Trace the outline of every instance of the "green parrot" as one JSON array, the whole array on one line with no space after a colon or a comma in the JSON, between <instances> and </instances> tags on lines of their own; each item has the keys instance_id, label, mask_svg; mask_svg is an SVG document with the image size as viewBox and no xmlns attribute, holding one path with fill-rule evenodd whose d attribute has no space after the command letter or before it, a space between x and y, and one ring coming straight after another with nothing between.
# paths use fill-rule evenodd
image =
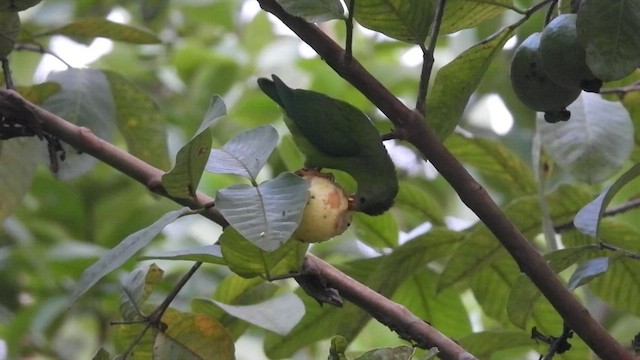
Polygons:
<instances>
[{"instance_id":1,"label":"green parrot","mask_svg":"<svg viewBox=\"0 0 640 360\"><path fill-rule=\"evenodd\" d=\"M342 170L352 176L357 183L357 192L349 198L351 210L363 212L370 215L380 215L391 207L398 190L398 182L394 165L380 138L380 134L366 115L353 106L343 101L331 98L323 94L306 90L290 88L274 75L272 80L262 78L258 79L258 84L263 92L283 108L285 115L285 122L289 129L297 146L306 157L305 166L318 169L327 168Z\"/></svg>"}]
</instances>

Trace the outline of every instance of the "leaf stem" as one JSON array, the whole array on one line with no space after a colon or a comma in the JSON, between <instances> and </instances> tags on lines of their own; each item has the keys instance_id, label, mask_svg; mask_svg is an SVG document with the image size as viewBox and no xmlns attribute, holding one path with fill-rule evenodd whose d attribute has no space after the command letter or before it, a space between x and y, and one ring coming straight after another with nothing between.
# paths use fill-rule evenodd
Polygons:
<instances>
[{"instance_id":1,"label":"leaf stem","mask_svg":"<svg viewBox=\"0 0 640 360\"><path fill-rule=\"evenodd\" d=\"M419 44L423 54L423 59L416 104L416 111L424 116L426 109L426 99L431 75L433 70L435 50L444 12L446 0L438 0L436 9L429 33L429 42L426 48L425 48L424 44Z\"/></svg>"},{"instance_id":2,"label":"leaf stem","mask_svg":"<svg viewBox=\"0 0 640 360\"><path fill-rule=\"evenodd\" d=\"M640 198L636 198L619 205L611 208L603 213L603 217L608 217L617 215L635 209L640 208ZM556 233L560 233L575 229L575 224L574 226L573 220L553 226Z\"/></svg>"}]
</instances>

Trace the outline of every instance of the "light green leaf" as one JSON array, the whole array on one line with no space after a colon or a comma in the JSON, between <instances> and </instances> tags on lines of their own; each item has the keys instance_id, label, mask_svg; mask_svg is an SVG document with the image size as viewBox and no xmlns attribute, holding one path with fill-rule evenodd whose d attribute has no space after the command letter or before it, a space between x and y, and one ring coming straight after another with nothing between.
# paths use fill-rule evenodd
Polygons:
<instances>
[{"instance_id":1,"label":"light green leaf","mask_svg":"<svg viewBox=\"0 0 640 360\"><path fill-rule=\"evenodd\" d=\"M16 86L16 90L26 99L35 104L41 104L45 100L59 91L60 91L61 87L58 83L52 82L45 82L29 86Z\"/></svg>"},{"instance_id":2,"label":"light green leaf","mask_svg":"<svg viewBox=\"0 0 640 360\"><path fill-rule=\"evenodd\" d=\"M585 47L587 55L587 64L594 74L604 81L609 81L623 78L640 66L640 39L637 35L640 31L640 5L634 0L593 0L584 2L579 9L576 26L579 40Z\"/></svg>"},{"instance_id":3,"label":"light green leaf","mask_svg":"<svg viewBox=\"0 0 640 360\"><path fill-rule=\"evenodd\" d=\"M217 245L207 245L184 250L180 250L160 252L152 252L140 257L141 260L152 260L156 259L163 260L179 260L198 261L206 263L225 265L226 264L222 256L220 246L216 244Z\"/></svg>"},{"instance_id":4,"label":"light green leaf","mask_svg":"<svg viewBox=\"0 0 640 360\"><path fill-rule=\"evenodd\" d=\"M622 165L629 157L633 148L633 127L629 114L621 103L604 100L597 94L583 92L579 98L567 108L571 113L571 119L566 122L551 124L539 119L538 124L540 130L543 146L558 165L566 169L579 180L591 183L596 183L607 179L620 169Z\"/></svg>"},{"instance_id":5,"label":"light green leaf","mask_svg":"<svg viewBox=\"0 0 640 360\"><path fill-rule=\"evenodd\" d=\"M304 315L305 311L304 305L298 296L294 294L289 294L278 297L256 304L242 306L225 304L214 300L217 305L230 315L248 322L252 324L284 336L288 334Z\"/></svg>"},{"instance_id":6,"label":"light green leaf","mask_svg":"<svg viewBox=\"0 0 640 360\"><path fill-rule=\"evenodd\" d=\"M485 331L474 333L458 340L459 344L468 351L481 359L489 359L493 353L500 350L523 346L531 347L535 343L531 338L531 334L523 331L499 331L494 330L492 331Z\"/></svg>"},{"instance_id":7,"label":"light green leaf","mask_svg":"<svg viewBox=\"0 0 640 360\"><path fill-rule=\"evenodd\" d=\"M409 181L401 181L400 184L399 191L394 201L394 206L404 209L412 213L417 214L423 218L422 221L429 221L436 225L444 225L444 216L441 209L441 205L430 196L429 193L419 186Z\"/></svg>"},{"instance_id":8,"label":"light green leaf","mask_svg":"<svg viewBox=\"0 0 640 360\"><path fill-rule=\"evenodd\" d=\"M640 277L640 268L637 259L627 258L619 258L618 260L609 264L609 270L605 273L591 281L588 285L591 291L597 296L614 308L629 312L637 316L640 316L640 302L636 299L640 298L640 284L638 280Z\"/></svg>"},{"instance_id":9,"label":"light green leaf","mask_svg":"<svg viewBox=\"0 0 640 360\"><path fill-rule=\"evenodd\" d=\"M125 277L122 284L122 292L120 298L120 314L125 321L134 321L143 319L144 315L141 310L142 306L149 296L155 287L162 279L164 271L154 264L152 264L146 268L139 268L134 270Z\"/></svg>"},{"instance_id":10,"label":"light green leaf","mask_svg":"<svg viewBox=\"0 0 640 360\"><path fill-rule=\"evenodd\" d=\"M44 108L68 121L80 126L89 128L95 135L106 141L111 141L116 125L115 104L111 95L111 90L106 77L103 72L90 69L71 69L59 72L52 72L46 80L60 84L61 90L46 99L42 105ZM62 179L68 180L82 175L91 170L98 160L87 154L79 154L77 150L63 142L63 148L66 153L66 159L60 163L60 169L56 175Z\"/></svg>"},{"instance_id":11,"label":"light green leaf","mask_svg":"<svg viewBox=\"0 0 640 360\"><path fill-rule=\"evenodd\" d=\"M123 264L145 246L168 225L180 217L190 212L189 208L186 207L179 210L172 211L166 214L151 225L128 236L104 256L84 271L71 297L71 303L73 303L103 277Z\"/></svg>"},{"instance_id":12,"label":"light green leaf","mask_svg":"<svg viewBox=\"0 0 640 360\"><path fill-rule=\"evenodd\" d=\"M640 176L640 163L636 164L616 180L613 184L608 187L595 199L580 210L575 216L574 223L577 229L583 233L593 237L598 237L600 221L605 210L608 205L617 192L628 183L639 176Z\"/></svg>"},{"instance_id":13,"label":"light green leaf","mask_svg":"<svg viewBox=\"0 0 640 360\"><path fill-rule=\"evenodd\" d=\"M424 43L428 34L435 8L435 1L431 0L357 0L354 17L363 26L372 30L380 32L390 37L409 43L420 44Z\"/></svg>"},{"instance_id":14,"label":"light green leaf","mask_svg":"<svg viewBox=\"0 0 640 360\"><path fill-rule=\"evenodd\" d=\"M391 212L387 212L381 215L373 217L361 213L357 213L354 215L352 224L355 226L356 234L360 240L366 244L375 248L395 248L398 244L399 229L395 219Z\"/></svg>"},{"instance_id":15,"label":"light green leaf","mask_svg":"<svg viewBox=\"0 0 640 360\"><path fill-rule=\"evenodd\" d=\"M432 88L427 99L427 106L429 113L427 121L441 139L448 137L459 123L470 96L474 92L487 69L491 63L495 55L501 51L506 41L512 36L513 28L509 27L475 45L458 56L451 62L440 69L437 73Z\"/></svg>"},{"instance_id":16,"label":"light green leaf","mask_svg":"<svg viewBox=\"0 0 640 360\"><path fill-rule=\"evenodd\" d=\"M273 251L279 248L283 243L289 239L299 225L308 195L308 182L296 175L289 173L283 173L274 179L266 181L256 187L245 185L234 185L218 191L216 198L216 207L224 216L227 221L244 237L264 251Z\"/></svg>"},{"instance_id":17,"label":"light green leaf","mask_svg":"<svg viewBox=\"0 0 640 360\"><path fill-rule=\"evenodd\" d=\"M40 154L42 147L37 138L17 138L13 139L0 141L0 183L0 218L0 223L15 211L14 210L21 204L23 198L30 188L34 178L37 165L41 161Z\"/></svg>"},{"instance_id":18,"label":"light green leaf","mask_svg":"<svg viewBox=\"0 0 640 360\"><path fill-rule=\"evenodd\" d=\"M383 348L371 350L368 351L353 360L411 360L415 351L415 348L408 346L399 346L394 348Z\"/></svg>"},{"instance_id":19,"label":"light green leaf","mask_svg":"<svg viewBox=\"0 0 640 360\"><path fill-rule=\"evenodd\" d=\"M500 189L507 191L511 194L524 195L535 194L536 188L532 172L528 166L517 156L505 146L494 140L479 138L470 138L459 135L455 135L448 138L445 143L447 147L461 162L466 163L474 167L481 172L483 176L490 180L494 180L499 184L508 184L510 185Z\"/></svg>"},{"instance_id":20,"label":"light green leaf","mask_svg":"<svg viewBox=\"0 0 640 360\"><path fill-rule=\"evenodd\" d=\"M277 2L281 5L286 12L292 15L300 17L311 23L317 23L337 19L345 19L344 12L344 8L342 4L339 0L278 0Z\"/></svg>"},{"instance_id":21,"label":"light green leaf","mask_svg":"<svg viewBox=\"0 0 640 360\"><path fill-rule=\"evenodd\" d=\"M214 149L211 153L206 168L207 171L215 173L234 174L246 177L254 181L272 153L278 141L278 135L276 130L270 125L266 125L242 133L229 141L220 149Z\"/></svg>"},{"instance_id":22,"label":"light green leaf","mask_svg":"<svg viewBox=\"0 0 640 360\"><path fill-rule=\"evenodd\" d=\"M245 278L249 278L260 276L270 280L275 270L279 274L299 272L308 244L304 244L292 238L274 251L268 252L262 250L245 238L232 227L228 226L224 231L219 240L224 258L231 271Z\"/></svg>"},{"instance_id":23,"label":"light green leaf","mask_svg":"<svg viewBox=\"0 0 640 360\"><path fill-rule=\"evenodd\" d=\"M116 109L116 119L118 128L126 141L129 153L156 167L163 169L169 169L170 163L167 146L167 134L163 115L155 101L141 88L118 73L111 71L104 71L110 86Z\"/></svg>"},{"instance_id":24,"label":"light green leaf","mask_svg":"<svg viewBox=\"0 0 640 360\"><path fill-rule=\"evenodd\" d=\"M607 271L609 267L609 264L611 259L607 257L602 257L589 260L581 264L574 272L568 282L567 288L572 291L581 286L589 282L596 277L601 275Z\"/></svg>"},{"instance_id":25,"label":"light green leaf","mask_svg":"<svg viewBox=\"0 0 640 360\"><path fill-rule=\"evenodd\" d=\"M86 18L77 20L69 24L40 34L37 36L62 35L76 37L92 38L101 37L113 40L136 44L157 44L162 42L153 32L148 30L139 28L133 26L114 22L101 18Z\"/></svg>"},{"instance_id":26,"label":"light green leaf","mask_svg":"<svg viewBox=\"0 0 640 360\"><path fill-rule=\"evenodd\" d=\"M486 20L493 18L501 14L513 4L513 0L450 0L445 3L445 9L440 30L440 34L446 34L456 32L465 29L474 27Z\"/></svg>"},{"instance_id":27,"label":"light green leaf","mask_svg":"<svg viewBox=\"0 0 640 360\"><path fill-rule=\"evenodd\" d=\"M166 312L161 321L167 325L166 331L157 334L154 346L153 360L172 360L176 359L195 360L235 360L235 347L232 338L223 326L215 319L203 314L183 313L174 310Z\"/></svg>"}]
</instances>

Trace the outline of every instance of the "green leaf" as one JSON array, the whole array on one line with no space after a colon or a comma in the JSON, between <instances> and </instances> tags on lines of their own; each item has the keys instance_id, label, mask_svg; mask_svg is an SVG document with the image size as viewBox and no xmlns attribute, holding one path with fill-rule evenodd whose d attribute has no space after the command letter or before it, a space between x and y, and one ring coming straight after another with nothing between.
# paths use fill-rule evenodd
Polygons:
<instances>
[{"instance_id":1,"label":"green leaf","mask_svg":"<svg viewBox=\"0 0 640 360\"><path fill-rule=\"evenodd\" d=\"M43 0L2 0L0 3L0 12L12 12L23 11L38 4Z\"/></svg>"},{"instance_id":2,"label":"green leaf","mask_svg":"<svg viewBox=\"0 0 640 360\"><path fill-rule=\"evenodd\" d=\"M118 73L111 71L104 71L110 86L116 109L116 119L118 128L126 141L129 152L144 161L156 167L163 169L168 169L170 165L166 139L167 135L164 118L156 102L141 88Z\"/></svg>"},{"instance_id":3,"label":"green leaf","mask_svg":"<svg viewBox=\"0 0 640 360\"><path fill-rule=\"evenodd\" d=\"M186 207L181 209L169 212L151 225L128 236L104 256L84 271L71 296L71 303L73 303L103 277L123 264L145 246L168 225L180 217L190 212L189 208Z\"/></svg>"},{"instance_id":4,"label":"green leaf","mask_svg":"<svg viewBox=\"0 0 640 360\"><path fill-rule=\"evenodd\" d=\"M206 263L225 265L226 263L224 259L219 245L207 245L184 250L180 250L148 253L140 257L141 260L152 260L156 259L161 260L179 260L198 261Z\"/></svg>"},{"instance_id":5,"label":"green leaf","mask_svg":"<svg viewBox=\"0 0 640 360\"><path fill-rule=\"evenodd\" d=\"M120 314L125 321L134 321L144 319L144 315L141 310L143 305L157 284L161 281L164 271L154 264L151 264L147 269L143 268L138 268L130 273L124 278L122 286L122 292L120 298Z\"/></svg>"},{"instance_id":6,"label":"green leaf","mask_svg":"<svg viewBox=\"0 0 640 360\"><path fill-rule=\"evenodd\" d=\"M289 173L283 173L274 179L266 181L256 187L245 185L234 185L218 191L216 198L216 206L233 228L259 248L265 251L274 251L290 238L300 222L308 195L308 182L296 175Z\"/></svg>"},{"instance_id":7,"label":"green leaf","mask_svg":"<svg viewBox=\"0 0 640 360\"><path fill-rule=\"evenodd\" d=\"M579 98L567 108L571 111L571 121L551 124L539 119L538 123L543 146L558 165L567 169L576 179L590 183L595 183L605 180L617 172L630 155L633 148L633 127L629 114L621 103L603 100L599 95L583 92Z\"/></svg>"},{"instance_id":8,"label":"green leaf","mask_svg":"<svg viewBox=\"0 0 640 360\"><path fill-rule=\"evenodd\" d=\"M17 12L0 12L0 58L4 58L13 51L16 40L20 32L21 25L20 18Z\"/></svg>"},{"instance_id":9,"label":"green leaf","mask_svg":"<svg viewBox=\"0 0 640 360\"><path fill-rule=\"evenodd\" d=\"M42 105L46 109L68 121L80 126L89 128L95 135L106 141L111 141L116 125L115 105L111 95L111 90L105 74L100 71L89 69L71 69L59 72L52 72L46 80L58 83L61 87L60 91L46 99ZM87 154L79 154L77 150L63 142L63 148L66 154L66 159L60 163L60 168L56 175L62 179L68 180L82 175L91 170L98 160Z\"/></svg>"},{"instance_id":10,"label":"green leaf","mask_svg":"<svg viewBox=\"0 0 640 360\"><path fill-rule=\"evenodd\" d=\"M492 180L496 180L498 184L510 184L504 190L516 195L525 195L534 194L536 191L533 175L530 169L524 162L505 146L493 140L478 138L470 138L459 135L455 135L448 138L445 144L450 151L462 162L466 163L474 167L482 173L482 175Z\"/></svg>"},{"instance_id":11,"label":"green leaf","mask_svg":"<svg viewBox=\"0 0 640 360\"><path fill-rule=\"evenodd\" d=\"M229 226L224 231L219 240L224 258L228 265L231 271L245 278L249 278L259 276L269 279L273 276L276 270L281 274L299 272L303 257L309 244L304 244L294 239L287 241L275 251L269 252L264 251L246 239L238 232L233 227Z\"/></svg>"},{"instance_id":12,"label":"green leaf","mask_svg":"<svg viewBox=\"0 0 640 360\"><path fill-rule=\"evenodd\" d=\"M450 288L437 293L436 287L439 274L429 269L422 268L413 275L405 279L394 294L392 300L404 306L416 316L427 321L441 332L452 338L458 338L466 335L471 332L471 324L466 313L465 307L457 290Z\"/></svg>"},{"instance_id":13,"label":"green leaf","mask_svg":"<svg viewBox=\"0 0 640 360\"><path fill-rule=\"evenodd\" d=\"M38 35L39 37L53 35L63 35L73 37L93 38L100 37L107 38L113 40L136 44L158 44L162 42L156 35L148 30L139 28L133 26L114 22L101 18L86 18L78 20L66 25L43 33Z\"/></svg>"},{"instance_id":14,"label":"green leaf","mask_svg":"<svg viewBox=\"0 0 640 360\"><path fill-rule=\"evenodd\" d=\"M605 210L608 205L617 192L628 183L639 176L640 176L640 162L628 170L611 185L604 190L599 196L580 210L575 217L574 224L579 231L592 237L598 237L600 221Z\"/></svg>"},{"instance_id":15,"label":"green leaf","mask_svg":"<svg viewBox=\"0 0 640 360\"><path fill-rule=\"evenodd\" d=\"M166 312L161 321L167 325L166 331L157 334L154 346L153 359L158 360L188 359L217 360L235 360L235 349L233 340L224 327L215 319L203 314L183 313L174 310Z\"/></svg>"},{"instance_id":16,"label":"green leaf","mask_svg":"<svg viewBox=\"0 0 640 360\"><path fill-rule=\"evenodd\" d=\"M35 104L42 104L45 100L59 91L60 91L61 87L58 83L52 82L45 82L29 86L16 86L16 90L26 99Z\"/></svg>"},{"instance_id":17,"label":"green leaf","mask_svg":"<svg viewBox=\"0 0 640 360\"><path fill-rule=\"evenodd\" d=\"M589 260L581 264L574 272L568 282L567 288L572 291L581 286L589 282L596 277L601 275L607 271L609 267L609 264L611 259L607 257L602 257Z\"/></svg>"},{"instance_id":18,"label":"green leaf","mask_svg":"<svg viewBox=\"0 0 640 360\"><path fill-rule=\"evenodd\" d=\"M339 0L278 0L277 2L281 5L286 12L292 15L300 17L311 23L317 23L337 19L345 19L344 12L344 8L342 4Z\"/></svg>"},{"instance_id":19,"label":"green leaf","mask_svg":"<svg viewBox=\"0 0 640 360\"><path fill-rule=\"evenodd\" d=\"M640 284L638 280L640 277L640 268L637 259L627 258L621 258L616 261L609 264L609 270L602 275L592 280L589 284L589 288L597 296L606 302L611 306L618 309L629 312L637 316L640 315L640 304L637 300L640 296Z\"/></svg>"},{"instance_id":20,"label":"green leaf","mask_svg":"<svg viewBox=\"0 0 640 360\"><path fill-rule=\"evenodd\" d=\"M16 138L14 139L0 141L0 178L0 213L0 223L10 216L21 203L23 198L30 188L34 178L37 165L40 161L40 155L42 147L36 138Z\"/></svg>"},{"instance_id":21,"label":"green leaf","mask_svg":"<svg viewBox=\"0 0 640 360\"><path fill-rule=\"evenodd\" d=\"M429 110L428 123L442 140L449 136L461 120L463 112L471 95L475 91L483 76L496 54L500 53L507 40L512 36L514 28L508 27L498 33L468 49L438 71L431 90L427 99L427 106Z\"/></svg>"},{"instance_id":22,"label":"green leaf","mask_svg":"<svg viewBox=\"0 0 640 360\"><path fill-rule=\"evenodd\" d=\"M92 360L111 360L111 356L109 352L102 347L100 347L96 353L92 358Z\"/></svg>"},{"instance_id":23,"label":"green leaf","mask_svg":"<svg viewBox=\"0 0 640 360\"><path fill-rule=\"evenodd\" d=\"M199 128L193 138L179 150L176 159L176 163L172 170L162 176L162 185L170 196L181 198L195 198L198 185L209 158L212 144L212 137L209 128L219 121L226 113L226 108L224 103L218 95L212 98L211 104Z\"/></svg>"},{"instance_id":24,"label":"green leaf","mask_svg":"<svg viewBox=\"0 0 640 360\"><path fill-rule=\"evenodd\" d=\"M395 248L398 244L399 231L398 226L394 217L389 211L379 216L372 217L361 213L357 213L354 215L352 224L355 226L356 234L359 239L366 244L375 248Z\"/></svg>"},{"instance_id":25,"label":"green leaf","mask_svg":"<svg viewBox=\"0 0 640 360\"><path fill-rule=\"evenodd\" d=\"M211 153L209 160L206 167L207 171L215 173L234 174L246 177L254 181L272 153L278 141L278 135L276 130L270 125L266 125L242 133L229 141L220 149L214 149Z\"/></svg>"},{"instance_id":26,"label":"green leaf","mask_svg":"<svg viewBox=\"0 0 640 360\"><path fill-rule=\"evenodd\" d=\"M495 17L501 14L513 4L513 0L450 0L445 3L445 9L440 30L440 34L446 34L456 32L465 29L474 27L487 20Z\"/></svg>"},{"instance_id":27,"label":"green leaf","mask_svg":"<svg viewBox=\"0 0 640 360\"><path fill-rule=\"evenodd\" d=\"M422 217L424 221L429 221L436 225L444 225L444 216L441 209L441 205L436 202L430 194L421 187L408 181L401 181L400 184L399 191L394 201L395 206L416 214Z\"/></svg>"},{"instance_id":28,"label":"green leaf","mask_svg":"<svg viewBox=\"0 0 640 360\"><path fill-rule=\"evenodd\" d=\"M531 347L534 343L529 332L521 331L492 330L494 331L485 331L474 333L458 340L459 344L469 352L481 359L489 359L493 353L500 350L523 346Z\"/></svg>"},{"instance_id":29,"label":"green leaf","mask_svg":"<svg viewBox=\"0 0 640 360\"><path fill-rule=\"evenodd\" d=\"M637 35L640 31L640 7L635 0L592 0L580 5L576 26L579 40L585 47L587 55L587 64L594 74L604 81L609 81L623 78L640 66L640 40Z\"/></svg>"},{"instance_id":30,"label":"green leaf","mask_svg":"<svg viewBox=\"0 0 640 360\"><path fill-rule=\"evenodd\" d=\"M365 27L401 41L417 44L423 44L428 34L435 8L435 1L431 0L358 0L355 8L355 12L354 16L358 23Z\"/></svg>"},{"instance_id":31,"label":"green leaf","mask_svg":"<svg viewBox=\"0 0 640 360\"><path fill-rule=\"evenodd\" d=\"M252 324L284 336L290 332L303 316L305 312L304 306L299 297L294 294L289 294L274 298L263 302L256 304L242 306L225 304L214 300L217 305L230 315L248 322Z\"/></svg>"},{"instance_id":32,"label":"green leaf","mask_svg":"<svg viewBox=\"0 0 640 360\"><path fill-rule=\"evenodd\" d=\"M371 350L368 351L353 360L411 360L415 351L415 348L408 346L403 345L393 348L383 348Z\"/></svg>"}]
</instances>

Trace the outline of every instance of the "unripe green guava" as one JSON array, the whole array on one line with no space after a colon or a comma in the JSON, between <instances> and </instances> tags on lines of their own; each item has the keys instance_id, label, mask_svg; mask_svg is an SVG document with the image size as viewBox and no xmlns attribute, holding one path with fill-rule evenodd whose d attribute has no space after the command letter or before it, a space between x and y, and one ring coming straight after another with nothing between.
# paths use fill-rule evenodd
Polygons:
<instances>
[{"instance_id":1,"label":"unripe green guava","mask_svg":"<svg viewBox=\"0 0 640 360\"><path fill-rule=\"evenodd\" d=\"M303 242L312 243L324 241L341 234L347 229L350 224L352 217L352 212L348 210L349 200L343 188L332 179L331 175L313 171L306 171L301 174L309 183L309 197L303 213L302 219L298 227L293 236Z\"/></svg>"},{"instance_id":2,"label":"unripe green guava","mask_svg":"<svg viewBox=\"0 0 640 360\"><path fill-rule=\"evenodd\" d=\"M512 86L514 91L517 96L525 105L534 110L546 113L545 118L550 122L565 121L569 119L570 114L565 107L572 103L579 95L582 90L578 87L565 87L553 82L541 64L538 53L538 49L540 42L540 33L534 33L524 40L516 50L511 65L510 74Z\"/></svg>"},{"instance_id":3,"label":"unripe green guava","mask_svg":"<svg viewBox=\"0 0 640 360\"><path fill-rule=\"evenodd\" d=\"M603 82L595 76L589 68L586 62L586 51L578 41L577 35L576 24L577 14L563 14L558 16L549 23L541 33L539 49L539 54L542 65L552 80L561 85L567 87L581 87L583 90L591 92L598 92Z\"/></svg>"}]
</instances>

